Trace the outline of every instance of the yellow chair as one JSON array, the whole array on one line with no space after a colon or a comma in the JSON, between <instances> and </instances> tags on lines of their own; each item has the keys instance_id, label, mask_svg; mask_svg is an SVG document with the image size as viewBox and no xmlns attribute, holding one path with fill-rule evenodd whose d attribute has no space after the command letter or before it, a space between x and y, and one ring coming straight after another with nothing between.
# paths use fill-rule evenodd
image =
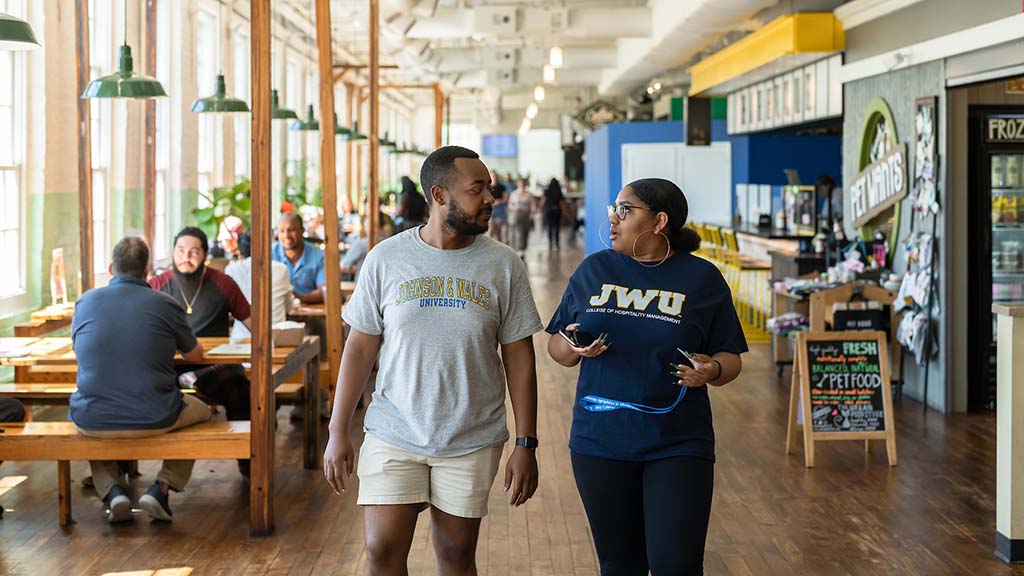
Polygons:
<instances>
[{"instance_id":1,"label":"yellow chair","mask_svg":"<svg viewBox=\"0 0 1024 576\"><path fill-rule=\"evenodd\" d=\"M724 244L724 252L726 256L726 278L733 293L734 302L741 319L750 324L755 333L765 333L766 321L770 313L771 291L769 282L771 269L769 263L741 256L735 234L732 230L722 230L721 234Z\"/></svg>"}]
</instances>

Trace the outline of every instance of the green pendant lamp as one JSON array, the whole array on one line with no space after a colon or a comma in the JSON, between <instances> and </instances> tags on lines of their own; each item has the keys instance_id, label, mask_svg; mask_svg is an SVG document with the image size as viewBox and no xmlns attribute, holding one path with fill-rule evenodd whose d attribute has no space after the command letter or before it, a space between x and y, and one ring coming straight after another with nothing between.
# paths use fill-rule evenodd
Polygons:
<instances>
[{"instance_id":1,"label":"green pendant lamp","mask_svg":"<svg viewBox=\"0 0 1024 576\"><path fill-rule=\"evenodd\" d=\"M133 60L130 46L125 44L120 47L120 62L117 72L91 81L82 95L82 98L91 99L119 98L140 99L148 99L167 96L162 84L156 78L134 73L133 68Z\"/></svg>"},{"instance_id":2,"label":"green pendant lamp","mask_svg":"<svg viewBox=\"0 0 1024 576\"><path fill-rule=\"evenodd\" d=\"M380 147L384 149L388 152L392 151L396 149L396 143L392 140L389 139L389 135L387 131L385 131L383 137L379 138L379 143Z\"/></svg>"},{"instance_id":3,"label":"green pendant lamp","mask_svg":"<svg viewBox=\"0 0 1024 576\"><path fill-rule=\"evenodd\" d=\"M367 136L359 132L358 127L358 122L353 122L353 126L349 134L343 138L347 141L360 141L367 140Z\"/></svg>"},{"instance_id":4,"label":"green pendant lamp","mask_svg":"<svg viewBox=\"0 0 1024 576\"><path fill-rule=\"evenodd\" d=\"M31 50L40 46L29 23L24 20L18 18L7 14L0 13L0 51L12 51Z\"/></svg>"},{"instance_id":5,"label":"green pendant lamp","mask_svg":"<svg viewBox=\"0 0 1024 576\"><path fill-rule=\"evenodd\" d=\"M346 127L339 125L337 121L336 113L334 119L335 135L340 136L344 141L353 132Z\"/></svg>"},{"instance_id":6,"label":"green pendant lamp","mask_svg":"<svg viewBox=\"0 0 1024 576\"><path fill-rule=\"evenodd\" d=\"M124 42L120 49L120 54L118 70L113 74L96 79L90 82L81 97L88 99L96 98L102 99L111 98L147 99L167 96L162 84L156 79L152 77L134 73L132 52L130 47L127 43L127 18L125 21ZM127 0L125 0L124 7L127 14Z\"/></svg>"},{"instance_id":7,"label":"green pendant lamp","mask_svg":"<svg viewBox=\"0 0 1024 576\"><path fill-rule=\"evenodd\" d=\"M298 118L297 113L291 109L285 108L279 106L279 97L278 92L275 88L271 94L271 105L272 103L271 116L272 120L297 120Z\"/></svg>"},{"instance_id":8,"label":"green pendant lamp","mask_svg":"<svg viewBox=\"0 0 1024 576\"><path fill-rule=\"evenodd\" d=\"M319 124L314 115L313 106L310 104L307 109L307 118L304 120L298 119L294 120L290 126L291 131L319 131Z\"/></svg>"},{"instance_id":9,"label":"green pendant lamp","mask_svg":"<svg viewBox=\"0 0 1024 576\"><path fill-rule=\"evenodd\" d=\"M219 114L248 113L250 109L247 103L243 100L227 96L225 79L223 74L218 74L216 81L216 89L214 95L198 99L192 105L191 111L195 113L215 113Z\"/></svg>"},{"instance_id":10,"label":"green pendant lamp","mask_svg":"<svg viewBox=\"0 0 1024 576\"><path fill-rule=\"evenodd\" d=\"M198 99L193 103L191 110L194 113L232 114L239 113L249 113L250 109L247 103L243 100L226 96L226 82L222 72L217 75L215 93L211 96ZM218 30L220 30L223 17L223 5L221 1L218 19ZM218 64L220 61L220 47L218 42Z\"/></svg>"}]
</instances>

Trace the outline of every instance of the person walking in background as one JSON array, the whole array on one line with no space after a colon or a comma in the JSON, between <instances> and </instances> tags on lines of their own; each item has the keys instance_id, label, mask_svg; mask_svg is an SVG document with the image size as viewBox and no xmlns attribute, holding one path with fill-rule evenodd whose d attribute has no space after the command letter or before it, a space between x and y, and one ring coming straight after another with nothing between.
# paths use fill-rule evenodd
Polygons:
<instances>
[{"instance_id":1,"label":"person walking in background","mask_svg":"<svg viewBox=\"0 0 1024 576\"><path fill-rule=\"evenodd\" d=\"M681 190L669 180L650 178L636 181L623 188L609 211L611 248L589 256L572 274L560 305L547 327L549 356L564 367L580 366L569 444L574 475L590 524L603 576L697 576L703 573L703 559L714 484L715 441L708 387L723 387L739 375L747 345L726 281L714 264L692 254L701 244L696 233L685 227L689 207Z\"/></svg>"},{"instance_id":2,"label":"person walking in background","mask_svg":"<svg viewBox=\"0 0 1024 576\"><path fill-rule=\"evenodd\" d=\"M428 206L424 197L417 189L417 185L407 176L401 177L402 194L396 216L397 225L396 232L401 232L408 229L418 227L426 222L428 210Z\"/></svg>"},{"instance_id":3,"label":"person walking in background","mask_svg":"<svg viewBox=\"0 0 1024 576\"><path fill-rule=\"evenodd\" d=\"M488 233L489 236L501 242L505 242L505 227L507 219L507 209L509 196L507 187L499 181L499 176L495 170L490 170L490 192L494 199Z\"/></svg>"},{"instance_id":4,"label":"person walking in background","mask_svg":"<svg viewBox=\"0 0 1024 576\"><path fill-rule=\"evenodd\" d=\"M557 179L552 178L549 183L545 191L542 207L545 225L547 227L549 246L549 250L560 250L560 232L562 216L562 207L564 200L564 196L562 192L561 186Z\"/></svg>"},{"instance_id":5,"label":"person walking in background","mask_svg":"<svg viewBox=\"0 0 1024 576\"><path fill-rule=\"evenodd\" d=\"M525 179L519 178L516 182L516 187L509 199L508 216L509 234L512 246L517 252L521 258L525 258L531 226L533 199L527 189Z\"/></svg>"}]
</instances>

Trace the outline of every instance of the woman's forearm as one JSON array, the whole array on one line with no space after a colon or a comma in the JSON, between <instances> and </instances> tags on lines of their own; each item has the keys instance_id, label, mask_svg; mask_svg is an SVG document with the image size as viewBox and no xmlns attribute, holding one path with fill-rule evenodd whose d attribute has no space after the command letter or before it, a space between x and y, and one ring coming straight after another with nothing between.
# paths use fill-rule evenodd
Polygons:
<instances>
[{"instance_id":1,"label":"woman's forearm","mask_svg":"<svg viewBox=\"0 0 1024 576\"><path fill-rule=\"evenodd\" d=\"M566 367L574 367L581 361L581 357L573 351L566 341L558 334L554 334L550 336L548 347L548 352L550 357L558 363Z\"/></svg>"},{"instance_id":2,"label":"woman's forearm","mask_svg":"<svg viewBox=\"0 0 1024 576\"><path fill-rule=\"evenodd\" d=\"M720 375L714 381L707 383L712 386L722 386L734 380L740 373L742 369L742 358L737 354L725 352L719 352L711 357L718 362L721 367Z\"/></svg>"}]
</instances>

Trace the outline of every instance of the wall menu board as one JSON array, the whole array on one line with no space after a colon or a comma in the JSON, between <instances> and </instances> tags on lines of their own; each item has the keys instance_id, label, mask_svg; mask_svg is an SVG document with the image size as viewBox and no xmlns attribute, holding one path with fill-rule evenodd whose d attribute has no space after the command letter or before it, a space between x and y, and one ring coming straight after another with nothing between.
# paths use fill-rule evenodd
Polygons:
<instances>
[{"instance_id":1,"label":"wall menu board","mask_svg":"<svg viewBox=\"0 0 1024 576\"><path fill-rule=\"evenodd\" d=\"M895 433L892 414L892 397L890 379L889 349L886 332L837 332L813 331L798 334L791 389L786 449L790 454L795 443L797 430L802 429L804 436L805 460L807 467L814 467L814 443L818 441L839 440L885 440L889 464L896 465Z\"/></svg>"},{"instance_id":2,"label":"wall menu board","mask_svg":"<svg viewBox=\"0 0 1024 576\"><path fill-rule=\"evenodd\" d=\"M885 430L880 352L877 340L869 339L862 341L847 340L811 341L806 344L809 385L809 401L811 412L811 422L814 432L837 432L841 431L866 432Z\"/></svg>"}]
</instances>

